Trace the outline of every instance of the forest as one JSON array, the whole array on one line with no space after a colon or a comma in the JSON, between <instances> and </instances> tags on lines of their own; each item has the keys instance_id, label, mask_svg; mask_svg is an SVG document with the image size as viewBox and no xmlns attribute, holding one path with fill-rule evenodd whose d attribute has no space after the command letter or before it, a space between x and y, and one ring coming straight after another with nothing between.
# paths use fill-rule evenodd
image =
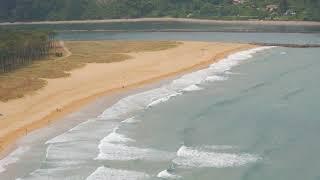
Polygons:
<instances>
[{"instance_id":1,"label":"forest","mask_svg":"<svg viewBox=\"0 0 320 180\"><path fill-rule=\"evenodd\" d=\"M54 41L55 33L48 31L28 31L16 30L0 29L0 73L8 72L15 69L20 66L24 65L29 64L33 61L41 59L49 55L50 50L54 47Z\"/></svg>"},{"instance_id":2,"label":"forest","mask_svg":"<svg viewBox=\"0 0 320 180\"><path fill-rule=\"evenodd\" d=\"M172 17L195 18L218 19L257 19L290 20L307 20L320 21L320 0L0 0L0 22L30 21L53 20L71 20L94 19L132 18L147 17Z\"/></svg>"}]
</instances>

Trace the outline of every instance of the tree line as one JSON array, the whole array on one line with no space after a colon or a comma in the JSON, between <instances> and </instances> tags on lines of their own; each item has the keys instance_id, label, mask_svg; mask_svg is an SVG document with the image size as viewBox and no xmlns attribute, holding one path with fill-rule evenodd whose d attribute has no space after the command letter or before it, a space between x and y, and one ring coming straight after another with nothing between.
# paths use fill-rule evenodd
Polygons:
<instances>
[{"instance_id":1,"label":"tree line","mask_svg":"<svg viewBox=\"0 0 320 180\"><path fill-rule=\"evenodd\" d=\"M49 55L51 49L55 47L54 41L55 33L50 31L36 31L16 30L0 29L0 73L8 72L18 67L23 65L28 64L36 60L43 59Z\"/></svg>"},{"instance_id":2,"label":"tree line","mask_svg":"<svg viewBox=\"0 0 320 180\"><path fill-rule=\"evenodd\" d=\"M102 19L123 18L156 17L189 17L198 18L221 19L249 19L254 18L258 19L277 18L286 18L294 20L313 20L320 21L320 0L231 0L0 0L0 22L5 21L60 20ZM266 7L269 5L277 5L277 10L270 12Z\"/></svg>"}]
</instances>

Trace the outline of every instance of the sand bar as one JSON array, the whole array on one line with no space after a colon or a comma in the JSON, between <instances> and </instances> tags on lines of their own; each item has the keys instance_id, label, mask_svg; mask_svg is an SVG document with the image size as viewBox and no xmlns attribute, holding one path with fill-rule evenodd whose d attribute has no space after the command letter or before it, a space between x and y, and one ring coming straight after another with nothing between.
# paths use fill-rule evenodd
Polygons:
<instances>
[{"instance_id":1,"label":"sand bar","mask_svg":"<svg viewBox=\"0 0 320 180\"><path fill-rule=\"evenodd\" d=\"M194 42L186 41L177 47L160 51L148 52L128 53L134 58L120 62L100 64L91 63L80 69L73 70L70 77L66 78L61 78L48 80L48 85L34 94L6 102L0 102L0 108L1 112L4 116L0 116L0 151L4 151L8 146L13 144L19 138L36 129L49 125L51 122L77 110L84 105L89 103L102 96L111 95L112 93L131 89L147 83L155 82L165 78L174 76L194 70L203 68L228 55L235 52L255 47L254 45L230 43L200 42Z\"/></svg>"},{"instance_id":2,"label":"sand bar","mask_svg":"<svg viewBox=\"0 0 320 180\"><path fill-rule=\"evenodd\" d=\"M295 26L320 26L320 22L314 21L279 21L257 20L215 20L203 19L181 18L175 18L166 17L162 18L147 18L125 19L113 19L91 20L82 20L60 21L48 21L20 22L16 22L12 23L8 22L0 23L0 25L18 25L39 24L73 24L94 23L120 23L141 22L180 22L189 23L210 24L233 24L254 25L281 25L281 26L285 25L290 26L290 25Z\"/></svg>"}]
</instances>

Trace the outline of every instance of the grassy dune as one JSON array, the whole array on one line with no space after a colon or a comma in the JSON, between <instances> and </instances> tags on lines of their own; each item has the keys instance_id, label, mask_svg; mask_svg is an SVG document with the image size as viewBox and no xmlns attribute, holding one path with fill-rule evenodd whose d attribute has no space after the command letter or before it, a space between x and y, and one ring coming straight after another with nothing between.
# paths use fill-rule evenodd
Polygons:
<instances>
[{"instance_id":1,"label":"grassy dune","mask_svg":"<svg viewBox=\"0 0 320 180\"><path fill-rule=\"evenodd\" d=\"M14 99L23 97L27 94L31 94L45 86L47 83L46 79L50 79L66 77L70 76L69 71L85 66L88 63L107 63L118 62L131 59L131 56L127 53L153 51L158 51L176 47L180 44L179 42L169 41L72 41L64 43L72 53L71 57L59 58L50 57L45 60L35 62L32 64L9 73L4 74L0 74L0 101L5 102Z\"/></svg>"}]
</instances>

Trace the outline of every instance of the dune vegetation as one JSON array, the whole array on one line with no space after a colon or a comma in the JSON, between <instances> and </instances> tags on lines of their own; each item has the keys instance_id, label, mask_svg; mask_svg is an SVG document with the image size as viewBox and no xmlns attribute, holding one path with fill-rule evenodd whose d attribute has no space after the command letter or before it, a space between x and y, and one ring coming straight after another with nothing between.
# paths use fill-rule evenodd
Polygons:
<instances>
[{"instance_id":1,"label":"dune vegetation","mask_svg":"<svg viewBox=\"0 0 320 180\"><path fill-rule=\"evenodd\" d=\"M128 53L151 51L160 51L178 46L181 43L172 41L71 41L65 43L65 46L73 53L66 57L67 52L66 53L62 47L60 50L64 55L65 57L61 57L49 56L40 61L35 61L30 64L7 73L0 73L0 101L5 102L12 99L20 98L27 94L33 93L43 87L47 84L47 79L61 78L70 76L70 71L74 69L83 67L88 63L107 63L118 62L131 59L131 57Z\"/></svg>"}]
</instances>

